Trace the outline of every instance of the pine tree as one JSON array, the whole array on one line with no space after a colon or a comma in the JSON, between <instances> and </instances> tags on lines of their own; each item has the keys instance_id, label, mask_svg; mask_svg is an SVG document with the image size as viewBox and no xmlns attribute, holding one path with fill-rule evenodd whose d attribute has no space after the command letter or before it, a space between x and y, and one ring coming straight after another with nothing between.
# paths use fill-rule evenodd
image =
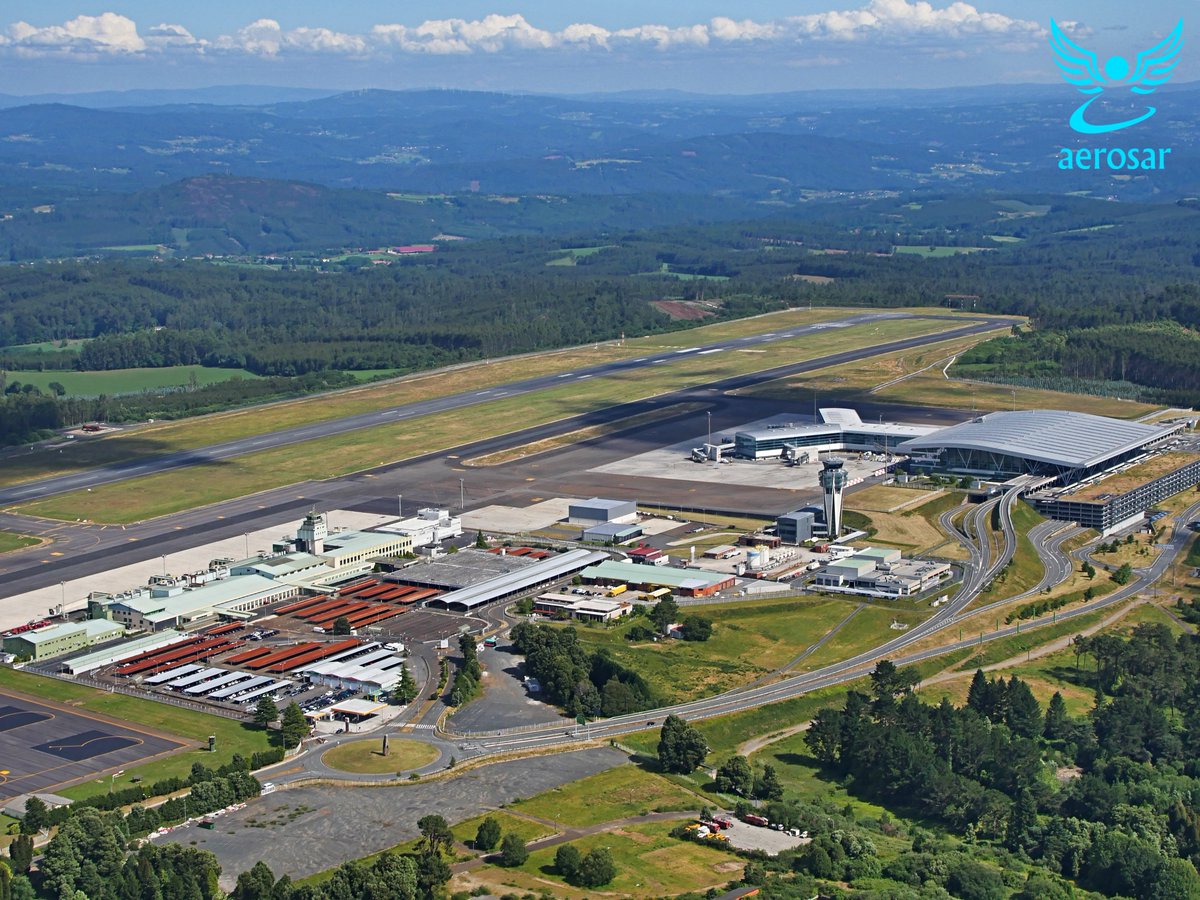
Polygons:
<instances>
[{"instance_id":1,"label":"pine tree","mask_svg":"<svg viewBox=\"0 0 1200 900\"><path fill-rule=\"evenodd\" d=\"M1036 804L1030 791L1023 787L1019 792L1013 805L1008 821L1005 843L1011 850L1027 850L1036 845L1038 822Z\"/></svg>"},{"instance_id":2,"label":"pine tree","mask_svg":"<svg viewBox=\"0 0 1200 900\"><path fill-rule=\"evenodd\" d=\"M488 816L481 823L477 831L474 841L474 848L485 852L493 849L500 840L501 832L501 827L497 819L492 816Z\"/></svg>"},{"instance_id":3,"label":"pine tree","mask_svg":"<svg viewBox=\"0 0 1200 900\"><path fill-rule=\"evenodd\" d=\"M1043 727L1043 735L1048 740L1058 740L1065 739L1070 732L1071 722L1064 700L1060 692L1056 691L1050 700L1046 712Z\"/></svg>"},{"instance_id":4,"label":"pine tree","mask_svg":"<svg viewBox=\"0 0 1200 900\"><path fill-rule=\"evenodd\" d=\"M272 697L268 695L264 695L259 700L255 708L254 716L254 720L256 724L265 729L269 727L279 716L279 713L277 705Z\"/></svg>"},{"instance_id":5,"label":"pine tree","mask_svg":"<svg viewBox=\"0 0 1200 900\"><path fill-rule=\"evenodd\" d=\"M406 663L401 665L400 679L393 691L396 699L401 705L405 705L413 701L417 692L417 685Z\"/></svg>"},{"instance_id":6,"label":"pine tree","mask_svg":"<svg viewBox=\"0 0 1200 900\"><path fill-rule=\"evenodd\" d=\"M1010 679L1006 692L1005 722L1013 733L1025 738L1035 738L1042 734L1044 727L1044 721L1041 708L1028 685L1014 676Z\"/></svg>"},{"instance_id":7,"label":"pine tree","mask_svg":"<svg viewBox=\"0 0 1200 900\"><path fill-rule=\"evenodd\" d=\"M8 849L13 871L18 874L24 874L28 872L32 864L34 853L33 836L21 834L15 837Z\"/></svg>"},{"instance_id":8,"label":"pine tree","mask_svg":"<svg viewBox=\"0 0 1200 900\"><path fill-rule=\"evenodd\" d=\"M989 717L991 709L991 694L990 683L981 669L977 669L972 678L967 697L967 706L982 716Z\"/></svg>"},{"instance_id":9,"label":"pine tree","mask_svg":"<svg viewBox=\"0 0 1200 900\"><path fill-rule=\"evenodd\" d=\"M291 749L299 745L304 736L308 734L310 729L302 710L296 703L292 702L284 709L281 720L281 731L284 745L287 749Z\"/></svg>"}]
</instances>

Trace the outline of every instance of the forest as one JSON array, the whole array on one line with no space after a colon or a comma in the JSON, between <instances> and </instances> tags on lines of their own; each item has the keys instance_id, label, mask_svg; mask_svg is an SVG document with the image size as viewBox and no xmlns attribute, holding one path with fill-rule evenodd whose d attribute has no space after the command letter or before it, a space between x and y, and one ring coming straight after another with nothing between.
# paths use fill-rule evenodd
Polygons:
<instances>
[{"instance_id":1,"label":"forest","mask_svg":"<svg viewBox=\"0 0 1200 900\"><path fill-rule=\"evenodd\" d=\"M560 238L530 236L444 243L433 253L393 259L391 265L323 272L282 270L260 265L226 266L204 261L102 260L0 267L0 370L8 372L0 398L0 444L28 441L50 429L96 419L172 418L344 385L346 371L412 372L450 364L689 327L653 305L659 299L704 300L709 322L789 307L939 307L1029 316L1034 330L982 344L958 362L957 375L1124 396L1187 406L1200 405L1200 208L1188 201L1164 205L1114 204L1078 198L919 195L867 202L818 204L775 217L732 223L586 232ZM20 377L22 372L90 371L188 365L245 369L268 379L112 398L43 397Z\"/></svg>"},{"instance_id":2,"label":"forest","mask_svg":"<svg viewBox=\"0 0 1200 900\"><path fill-rule=\"evenodd\" d=\"M1047 871L1048 885L1061 878L1100 894L1150 900L1200 897L1200 765L1194 750L1200 743L1200 636L1174 635L1166 626L1142 624L1127 637L1107 633L1074 639L1075 658L1092 657L1092 670L1076 667L1075 678L1095 692L1096 704L1086 717L1071 718L1059 693L1042 709L1028 685L1016 677L992 679L976 671L965 705L927 704L912 693L914 678L884 662L872 674L871 693L851 692L843 707L820 710L804 742L821 765L852 792L911 816L932 821L981 845L998 847ZM935 861L915 849L883 869L886 878L916 886L928 880ZM829 878L831 869L814 853L800 867ZM995 891L955 891L956 896L1004 896L997 878Z\"/></svg>"}]
</instances>

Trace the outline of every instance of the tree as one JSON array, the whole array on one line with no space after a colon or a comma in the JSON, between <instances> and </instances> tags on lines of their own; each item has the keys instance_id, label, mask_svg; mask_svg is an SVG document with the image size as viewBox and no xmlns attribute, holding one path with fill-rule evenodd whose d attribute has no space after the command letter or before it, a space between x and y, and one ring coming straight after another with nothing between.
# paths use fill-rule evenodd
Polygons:
<instances>
[{"instance_id":1,"label":"tree","mask_svg":"<svg viewBox=\"0 0 1200 900\"><path fill-rule=\"evenodd\" d=\"M415 699L417 692L417 685L406 663L401 664L400 679L393 691L393 695L399 704L405 705L411 702Z\"/></svg>"},{"instance_id":2,"label":"tree","mask_svg":"<svg viewBox=\"0 0 1200 900\"><path fill-rule=\"evenodd\" d=\"M339 616L334 622L332 626L332 634L337 635L349 635L353 629L349 620L346 616Z\"/></svg>"},{"instance_id":3,"label":"tree","mask_svg":"<svg viewBox=\"0 0 1200 900\"><path fill-rule=\"evenodd\" d=\"M428 853L439 852L453 844L453 834L445 818L437 814L429 814L419 819L417 824L422 836L422 846Z\"/></svg>"},{"instance_id":4,"label":"tree","mask_svg":"<svg viewBox=\"0 0 1200 900\"><path fill-rule=\"evenodd\" d=\"M782 799L783 789L774 766L766 763L760 778L756 778L753 791L755 798L762 800L775 801Z\"/></svg>"},{"instance_id":5,"label":"tree","mask_svg":"<svg viewBox=\"0 0 1200 900\"><path fill-rule=\"evenodd\" d=\"M1028 685L1013 675L1008 682L1006 697L1005 722L1013 733L1025 738L1034 738L1043 734L1044 722L1041 708Z\"/></svg>"},{"instance_id":6,"label":"tree","mask_svg":"<svg viewBox=\"0 0 1200 900\"><path fill-rule=\"evenodd\" d=\"M486 549L488 545L483 533L480 529L477 533L475 540L475 547L478 549Z\"/></svg>"},{"instance_id":7,"label":"tree","mask_svg":"<svg viewBox=\"0 0 1200 900\"><path fill-rule=\"evenodd\" d=\"M479 825L474 841L474 848L486 852L492 850L500 840L501 832L501 827L497 819L492 816L488 816Z\"/></svg>"},{"instance_id":8,"label":"tree","mask_svg":"<svg viewBox=\"0 0 1200 900\"><path fill-rule=\"evenodd\" d=\"M617 869L611 853L607 848L597 847L587 853L580 861L576 877L577 882L584 887L600 887L610 882L616 877Z\"/></svg>"},{"instance_id":9,"label":"tree","mask_svg":"<svg viewBox=\"0 0 1200 900\"><path fill-rule=\"evenodd\" d=\"M682 774L693 772L703 761L709 750L707 743L699 732L680 717L673 715L669 715L662 726L657 750L659 763L664 771Z\"/></svg>"},{"instance_id":10,"label":"tree","mask_svg":"<svg viewBox=\"0 0 1200 900\"><path fill-rule=\"evenodd\" d=\"M27 799L25 806L25 812L21 822L21 833L29 835L37 834L46 828L49 823L49 811L47 806L39 797L32 796Z\"/></svg>"},{"instance_id":11,"label":"tree","mask_svg":"<svg viewBox=\"0 0 1200 900\"><path fill-rule=\"evenodd\" d=\"M1064 699L1060 692L1056 691L1049 701L1043 725L1043 736L1048 740L1063 740L1070 734L1071 721L1067 711Z\"/></svg>"},{"instance_id":12,"label":"tree","mask_svg":"<svg viewBox=\"0 0 1200 900\"><path fill-rule=\"evenodd\" d=\"M501 841L499 862L503 867L514 868L523 865L528 858L529 852L525 843L515 832L506 833Z\"/></svg>"},{"instance_id":13,"label":"tree","mask_svg":"<svg viewBox=\"0 0 1200 900\"><path fill-rule=\"evenodd\" d=\"M682 625L682 636L685 641L702 642L706 641L712 636L713 626L711 620L697 615L691 615L684 618Z\"/></svg>"},{"instance_id":14,"label":"tree","mask_svg":"<svg viewBox=\"0 0 1200 900\"><path fill-rule=\"evenodd\" d=\"M574 844L567 843L559 846L556 851L554 863L555 869L564 880L572 882L576 879L583 856Z\"/></svg>"},{"instance_id":15,"label":"tree","mask_svg":"<svg viewBox=\"0 0 1200 900\"><path fill-rule=\"evenodd\" d=\"M748 797L753 793L754 779L753 771L746 757L739 755L735 755L720 766L717 771L715 782L716 790L721 793L734 794L744 797Z\"/></svg>"},{"instance_id":16,"label":"tree","mask_svg":"<svg viewBox=\"0 0 1200 900\"><path fill-rule=\"evenodd\" d=\"M56 381L48 382L48 387L56 396L61 397L67 393L65 386L60 382Z\"/></svg>"},{"instance_id":17,"label":"tree","mask_svg":"<svg viewBox=\"0 0 1200 900\"><path fill-rule=\"evenodd\" d=\"M309 733L310 727L299 705L293 701L283 711L280 728L285 748L290 749L297 747L305 736Z\"/></svg>"},{"instance_id":18,"label":"tree","mask_svg":"<svg viewBox=\"0 0 1200 900\"><path fill-rule=\"evenodd\" d=\"M255 709L254 716L254 720L256 724L265 729L267 728L279 718L279 713L277 705L272 697L268 695L265 695L258 700Z\"/></svg>"},{"instance_id":19,"label":"tree","mask_svg":"<svg viewBox=\"0 0 1200 900\"><path fill-rule=\"evenodd\" d=\"M33 837L29 835L21 834L14 838L8 849L13 871L18 874L24 874L28 872L32 864L34 853Z\"/></svg>"},{"instance_id":20,"label":"tree","mask_svg":"<svg viewBox=\"0 0 1200 900\"><path fill-rule=\"evenodd\" d=\"M239 874L234 891L230 895L230 900L272 900L275 891L276 881L274 874L267 864L260 859L250 870Z\"/></svg>"},{"instance_id":21,"label":"tree","mask_svg":"<svg viewBox=\"0 0 1200 900\"><path fill-rule=\"evenodd\" d=\"M650 618L660 633L665 633L668 627L677 621L679 608L677 604L671 596L661 598L650 611Z\"/></svg>"},{"instance_id":22,"label":"tree","mask_svg":"<svg viewBox=\"0 0 1200 900\"><path fill-rule=\"evenodd\" d=\"M1008 820L1005 843L1010 850L1028 850L1035 846L1037 841L1038 820L1036 804L1030 791L1022 787L1015 800Z\"/></svg>"},{"instance_id":23,"label":"tree","mask_svg":"<svg viewBox=\"0 0 1200 900\"><path fill-rule=\"evenodd\" d=\"M1082 571L1089 580L1094 578L1096 574L1096 570L1093 564L1089 561L1085 561L1082 567Z\"/></svg>"},{"instance_id":24,"label":"tree","mask_svg":"<svg viewBox=\"0 0 1200 900\"><path fill-rule=\"evenodd\" d=\"M1127 584L1132 580L1133 574L1132 566L1127 562L1121 565L1111 576L1111 580L1117 584L1122 586Z\"/></svg>"}]
</instances>

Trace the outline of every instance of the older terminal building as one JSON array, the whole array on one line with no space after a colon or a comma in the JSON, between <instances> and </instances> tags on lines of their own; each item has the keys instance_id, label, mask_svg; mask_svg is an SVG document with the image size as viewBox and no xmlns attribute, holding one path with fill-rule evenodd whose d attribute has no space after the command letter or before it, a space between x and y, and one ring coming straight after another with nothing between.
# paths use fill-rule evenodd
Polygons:
<instances>
[{"instance_id":1,"label":"older terminal building","mask_svg":"<svg viewBox=\"0 0 1200 900\"><path fill-rule=\"evenodd\" d=\"M829 408L820 410L821 423L771 425L736 432L734 436L735 447L734 454L739 458L752 460L770 458L799 459L803 453L811 455L833 451L873 452L887 454L895 452L898 444L928 435L937 429L925 426L890 423L864 423L856 411L851 409Z\"/></svg>"}]
</instances>

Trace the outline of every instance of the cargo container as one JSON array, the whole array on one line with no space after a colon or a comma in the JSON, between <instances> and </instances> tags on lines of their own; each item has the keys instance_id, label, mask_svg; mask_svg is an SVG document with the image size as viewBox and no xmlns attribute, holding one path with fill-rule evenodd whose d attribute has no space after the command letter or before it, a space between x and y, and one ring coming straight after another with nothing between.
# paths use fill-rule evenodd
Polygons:
<instances>
[{"instance_id":1,"label":"cargo container","mask_svg":"<svg viewBox=\"0 0 1200 900\"><path fill-rule=\"evenodd\" d=\"M745 814L742 818L745 823L761 827L769 827L769 820L762 816L754 814Z\"/></svg>"}]
</instances>

